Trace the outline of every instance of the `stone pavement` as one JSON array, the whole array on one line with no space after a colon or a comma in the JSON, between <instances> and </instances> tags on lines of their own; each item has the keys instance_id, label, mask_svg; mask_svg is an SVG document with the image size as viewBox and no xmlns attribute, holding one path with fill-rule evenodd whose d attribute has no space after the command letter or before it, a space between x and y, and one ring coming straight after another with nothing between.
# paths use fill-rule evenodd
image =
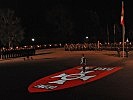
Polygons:
<instances>
[{"instance_id":1,"label":"stone pavement","mask_svg":"<svg viewBox=\"0 0 133 100\"><path fill-rule=\"evenodd\" d=\"M132 96L133 90L132 86L133 84L133 60L133 51L129 52L129 58L124 57L126 58L119 57L117 56L117 52L113 51L66 51L65 52L63 48L55 48L51 49L37 50L36 54L37 55L33 56L33 60L25 61L24 61L23 57L13 59L3 60L0 61L0 71L1 75L0 77L1 81L0 84L1 94L0 96L1 100L16 100L16 98L20 100L20 99L24 100L25 99L32 100L33 98L36 100L40 100L45 98L49 98L49 100L53 100L55 99L60 100L64 100L64 98L67 100L71 99L72 100L132 100L133 98L133 94ZM97 81L93 82L89 84L85 84L77 87L67 89L59 91L48 93L29 94L27 90L28 86L33 82L38 79L42 78L42 77L50 75L56 72L59 72L66 69L71 68L78 65L82 53L84 53L88 60L88 65L95 66L105 66L109 67L118 66L122 67L122 70L121 70L116 73L110 75Z\"/></svg>"}]
</instances>

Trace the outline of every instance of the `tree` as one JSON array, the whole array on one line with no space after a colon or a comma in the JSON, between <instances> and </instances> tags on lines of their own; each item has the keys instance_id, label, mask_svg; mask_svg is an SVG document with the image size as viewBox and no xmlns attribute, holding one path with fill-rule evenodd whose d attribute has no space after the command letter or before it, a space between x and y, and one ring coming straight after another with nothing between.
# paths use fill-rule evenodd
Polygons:
<instances>
[{"instance_id":1,"label":"tree","mask_svg":"<svg viewBox=\"0 0 133 100\"><path fill-rule=\"evenodd\" d=\"M0 13L0 39L1 43L5 46L8 46L9 48L15 46L19 44L23 39L24 30L20 24L20 20L19 18L15 16L15 12L9 9L6 9L2 10L1 8Z\"/></svg>"}]
</instances>

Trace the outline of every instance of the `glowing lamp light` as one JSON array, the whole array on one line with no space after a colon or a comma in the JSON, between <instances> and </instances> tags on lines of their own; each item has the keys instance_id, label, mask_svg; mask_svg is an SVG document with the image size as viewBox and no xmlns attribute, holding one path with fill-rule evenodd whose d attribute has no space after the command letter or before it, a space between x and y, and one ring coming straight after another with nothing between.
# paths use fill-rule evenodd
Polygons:
<instances>
[{"instance_id":1,"label":"glowing lamp light","mask_svg":"<svg viewBox=\"0 0 133 100\"><path fill-rule=\"evenodd\" d=\"M33 37L32 39L33 43L35 40Z\"/></svg>"},{"instance_id":2,"label":"glowing lamp light","mask_svg":"<svg viewBox=\"0 0 133 100\"><path fill-rule=\"evenodd\" d=\"M88 39L88 36L86 36L86 39Z\"/></svg>"}]
</instances>

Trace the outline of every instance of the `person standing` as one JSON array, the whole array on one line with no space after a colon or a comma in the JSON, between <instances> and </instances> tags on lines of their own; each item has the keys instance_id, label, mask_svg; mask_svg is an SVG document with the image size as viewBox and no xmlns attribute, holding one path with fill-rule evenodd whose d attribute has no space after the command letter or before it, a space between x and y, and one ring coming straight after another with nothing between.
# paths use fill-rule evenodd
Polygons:
<instances>
[{"instance_id":1,"label":"person standing","mask_svg":"<svg viewBox=\"0 0 133 100\"><path fill-rule=\"evenodd\" d=\"M83 72L87 71L86 70L85 67L86 69L86 59L84 55L83 53L81 59L80 64L82 67Z\"/></svg>"},{"instance_id":2,"label":"person standing","mask_svg":"<svg viewBox=\"0 0 133 100\"><path fill-rule=\"evenodd\" d=\"M125 51L126 53L126 57L128 57L129 52L129 48L127 46Z\"/></svg>"},{"instance_id":3,"label":"person standing","mask_svg":"<svg viewBox=\"0 0 133 100\"><path fill-rule=\"evenodd\" d=\"M120 48L118 47L117 49L118 57L122 56L120 54Z\"/></svg>"}]
</instances>

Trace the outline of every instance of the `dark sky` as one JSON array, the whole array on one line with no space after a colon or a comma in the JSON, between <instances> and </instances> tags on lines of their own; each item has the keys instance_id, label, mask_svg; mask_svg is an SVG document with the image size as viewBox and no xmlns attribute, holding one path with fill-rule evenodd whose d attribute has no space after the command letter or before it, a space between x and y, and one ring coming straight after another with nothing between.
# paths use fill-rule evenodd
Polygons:
<instances>
[{"instance_id":1,"label":"dark sky","mask_svg":"<svg viewBox=\"0 0 133 100\"><path fill-rule=\"evenodd\" d=\"M33 34L40 34L46 32L47 29L45 29L47 25L44 20L46 16L47 12L49 12L49 10L54 8L57 6L61 5L61 8L59 9L65 9L72 18L72 20L74 20L77 22L82 23L82 20L80 19L84 19L86 12L87 11L91 11L96 12L99 17L99 18L101 25L106 26L106 24L108 24L112 25L116 23L117 24L119 24L120 20L121 6L121 0L20 0L0 0L0 8L8 8L14 10L15 10L17 16L21 18L22 20L23 25L26 27L26 32L33 32ZM132 25L133 18L132 9L132 3L127 1L124 1L125 7L125 22L127 29L131 29L130 28ZM79 26L77 26L76 33L79 29L80 33L82 31L81 29L80 31Z\"/></svg>"}]
</instances>

